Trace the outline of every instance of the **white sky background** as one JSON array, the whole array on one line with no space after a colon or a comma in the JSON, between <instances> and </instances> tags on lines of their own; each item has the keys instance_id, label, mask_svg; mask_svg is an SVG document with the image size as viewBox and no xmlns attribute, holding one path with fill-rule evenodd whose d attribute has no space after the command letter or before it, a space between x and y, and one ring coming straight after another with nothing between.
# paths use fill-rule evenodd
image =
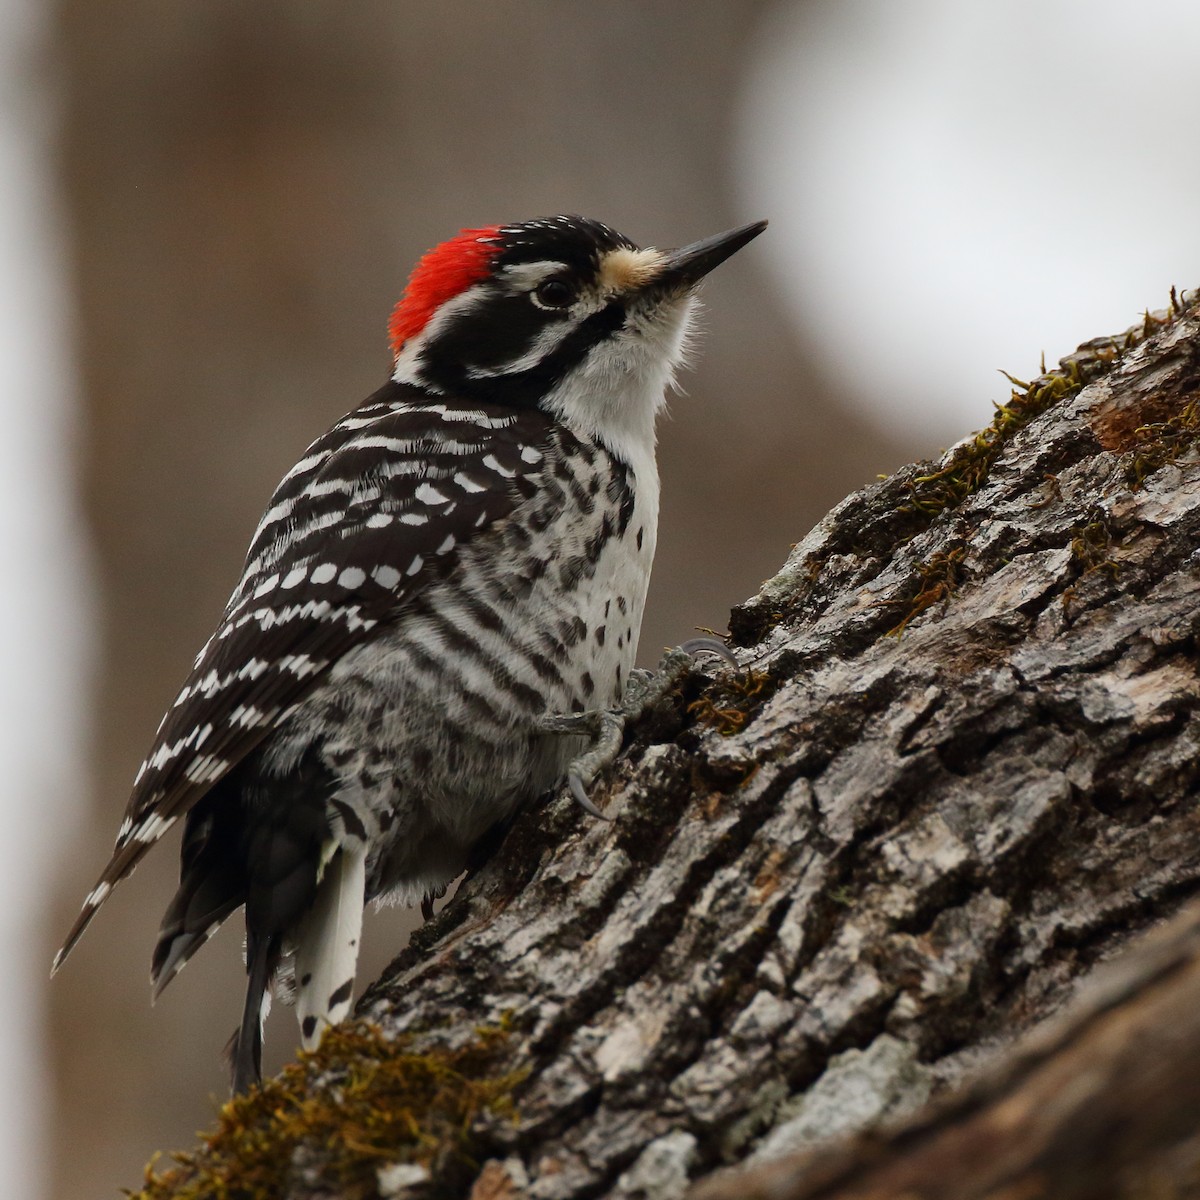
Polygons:
<instances>
[{"instance_id":1,"label":"white sky background","mask_svg":"<svg viewBox=\"0 0 1200 1200\"><path fill-rule=\"evenodd\" d=\"M1155 0L1136 6L1111 0L823 0L781 5L761 30L745 93L733 172L745 211L769 215L776 285L810 343L826 348L825 366L859 392L864 409L887 430L904 426L933 451L990 420L990 402L1008 396L998 366L1028 378L1043 347L1050 362L1086 338L1124 329L1144 306L1162 307L1169 285L1200 285L1200 120L1195 111L1195 64L1200 54L1200 5L1193 0ZM0 1043L0 1174L13 1196L44 1195L39 1137L46 1096L40 1084L38 1011L50 955L42 904L79 790L87 704L88 598L95 594L86 566L71 458L77 397L49 153L53 96L40 86L54 76L39 57L46 9L36 0L0 0L0 423L5 447L0 493L0 821L10 834L0 839L0 960L6 964Z\"/></svg>"},{"instance_id":2,"label":"white sky background","mask_svg":"<svg viewBox=\"0 0 1200 1200\"><path fill-rule=\"evenodd\" d=\"M1200 131L1195 82L1200 53L1200 4L1190 0L819 0L815 3L780 3L761 29L740 115L735 170L743 209L770 216L775 283L794 320L829 355L822 366L858 394L865 411L887 431L906 430L935 451L991 420L991 401L1006 401L1010 390L998 367L1026 380L1037 374L1042 350L1049 365L1088 338L1124 331L1145 308L1165 308L1169 286L1200 287Z\"/></svg>"}]
</instances>

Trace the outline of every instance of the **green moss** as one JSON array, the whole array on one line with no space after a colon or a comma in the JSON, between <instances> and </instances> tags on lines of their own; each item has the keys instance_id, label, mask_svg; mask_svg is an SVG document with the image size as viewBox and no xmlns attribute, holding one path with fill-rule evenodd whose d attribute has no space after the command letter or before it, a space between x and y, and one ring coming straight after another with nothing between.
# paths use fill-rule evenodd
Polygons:
<instances>
[{"instance_id":1,"label":"green moss","mask_svg":"<svg viewBox=\"0 0 1200 1200\"><path fill-rule=\"evenodd\" d=\"M1087 523L1076 528L1070 544L1072 565L1083 575L1099 571L1115 578L1119 572L1119 564L1112 559L1109 552L1113 541L1112 534L1105 519L1101 518Z\"/></svg>"},{"instance_id":2,"label":"green moss","mask_svg":"<svg viewBox=\"0 0 1200 1200\"><path fill-rule=\"evenodd\" d=\"M916 564L917 584L915 592L905 599L885 601L885 606L905 609L904 615L884 636L901 637L908 624L921 613L936 604L950 599L959 585L966 547L960 546L935 553L928 561Z\"/></svg>"},{"instance_id":3,"label":"green moss","mask_svg":"<svg viewBox=\"0 0 1200 1200\"><path fill-rule=\"evenodd\" d=\"M1060 360L1058 367L1048 371L1044 367L1041 375L1029 384L1004 373L1013 385L1009 403L996 405L994 421L959 446L934 470L909 481L910 500L905 508L934 517L948 508L956 507L983 485L1003 447L1024 426L1051 407L1078 393L1085 385L1105 373L1129 351L1159 329L1173 322L1184 310L1197 302L1195 293L1186 293L1181 299L1172 288L1169 308L1155 313L1147 312L1142 321L1116 336L1096 338L1084 343L1072 354Z\"/></svg>"},{"instance_id":4,"label":"green moss","mask_svg":"<svg viewBox=\"0 0 1200 1200\"><path fill-rule=\"evenodd\" d=\"M1125 477L1132 487L1139 488L1148 476L1163 466L1176 461L1200 442L1200 404L1193 399L1165 421L1147 424L1139 427L1134 431L1135 448L1131 453Z\"/></svg>"},{"instance_id":5,"label":"green moss","mask_svg":"<svg viewBox=\"0 0 1200 1200\"><path fill-rule=\"evenodd\" d=\"M687 705L687 710L697 723L715 729L723 736L730 736L742 730L754 710L770 697L763 692L770 679L767 673L750 669L722 679L710 686L703 696Z\"/></svg>"},{"instance_id":6,"label":"green moss","mask_svg":"<svg viewBox=\"0 0 1200 1200\"><path fill-rule=\"evenodd\" d=\"M356 1021L328 1029L316 1051L304 1052L278 1076L246 1096L234 1098L221 1109L217 1126L197 1151L174 1154L174 1165L161 1172L148 1165L143 1190L131 1194L133 1200L256 1200L282 1195L302 1160L337 1196L355 1200L377 1195L377 1169L395 1163L419 1163L439 1178L470 1177L476 1150L471 1132L475 1118L484 1114L513 1116L512 1091L523 1076L519 1073L495 1074L508 1033L502 1028L478 1029L476 1039L462 1049L415 1048L412 1036L391 1040L375 1027Z\"/></svg>"},{"instance_id":7,"label":"green moss","mask_svg":"<svg viewBox=\"0 0 1200 1200\"><path fill-rule=\"evenodd\" d=\"M1062 593L1061 604L1065 614L1076 597L1077 584L1087 576L1096 573L1102 573L1114 580L1120 573L1120 564L1111 557L1111 549L1115 540L1105 515L1075 527L1072 531L1070 564L1075 574L1075 581Z\"/></svg>"}]
</instances>

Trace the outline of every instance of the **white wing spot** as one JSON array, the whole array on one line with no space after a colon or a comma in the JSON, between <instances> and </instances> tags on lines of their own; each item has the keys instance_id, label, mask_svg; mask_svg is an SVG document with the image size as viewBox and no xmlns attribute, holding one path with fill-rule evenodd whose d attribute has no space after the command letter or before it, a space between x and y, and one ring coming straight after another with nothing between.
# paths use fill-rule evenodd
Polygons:
<instances>
[{"instance_id":1,"label":"white wing spot","mask_svg":"<svg viewBox=\"0 0 1200 1200\"><path fill-rule=\"evenodd\" d=\"M427 514L419 513L405 513L400 516L401 523L414 526L419 526L428 523L428 518Z\"/></svg>"},{"instance_id":2,"label":"white wing spot","mask_svg":"<svg viewBox=\"0 0 1200 1200\"><path fill-rule=\"evenodd\" d=\"M279 583L280 577L277 573L272 575L258 585L254 593L253 598L257 599L265 595L274 589Z\"/></svg>"},{"instance_id":3,"label":"white wing spot","mask_svg":"<svg viewBox=\"0 0 1200 1200\"><path fill-rule=\"evenodd\" d=\"M429 483L424 481L415 491L414 498L419 502L428 505L436 505L446 503L448 498Z\"/></svg>"},{"instance_id":4,"label":"white wing spot","mask_svg":"<svg viewBox=\"0 0 1200 1200\"><path fill-rule=\"evenodd\" d=\"M178 818L174 816L164 816L160 814L151 814L141 822L133 832L133 839L141 843L147 844L155 841L169 830Z\"/></svg>"},{"instance_id":5,"label":"white wing spot","mask_svg":"<svg viewBox=\"0 0 1200 1200\"><path fill-rule=\"evenodd\" d=\"M415 556L407 571L407 575L412 576L419 572L423 564L423 557L418 555L419 556Z\"/></svg>"},{"instance_id":6,"label":"white wing spot","mask_svg":"<svg viewBox=\"0 0 1200 1200\"><path fill-rule=\"evenodd\" d=\"M373 572L371 577L382 587L386 589L393 589L402 577L397 569L388 565L378 566Z\"/></svg>"},{"instance_id":7,"label":"white wing spot","mask_svg":"<svg viewBox=\"0 0 1200 1200\"><path fill-rule=\"evenodd\" d=\"M324 660L317 660L306 654L298 654L291 656L287 656L279 660L279 669L289 671L299 679L318 673L326 664Z\"/></svg>"},{"instance_id":8,"label":"white wing spot","mask_svg":"<svg viewBox=\"0 0 1200 1200\"><path fill-rule=\"evenodd\" d=\"M482 461L483 465L501 475L502 477L511 479L515 477L516 472L501 465L493 454L487 454Z\"/></svg>"},{"instance_id":9,"label":"white wing spot","mask_svg":"<svg viewBox=\"0 0 1200 1200\"><path fill-rule=\"evenodd\" d=\"M463 490L469 493L478 493L486 490L486 486L471 479L461 472L454 474L453 482Z\"/></svg>"},{"instance_id":10,"label":"white wing spot","mask_svg":"<svg viewBox=\"0 0 1200 1200\"><path fill-rule=\"evenodd\" d=\"M243 704L238 706L229 716L230 724L243 728L253 728L266 724L269 719L269 715L255 706Z\"/></svg>"},{"instance_id":11,"label":"white wing spot","mask_svg":"<svg viewBox=\"0 0 1200 1200\"><path fill-rule=\"evenodd\" d=\"M332 563L325 563L316 567L311 573L310 579L313 584L319 585L326 584L333 580L338 575L338 569L336 565Z\"/></svg>"},{"instance_id":12,"label":"white wing spot","mask_svg":"<svg viewBox=\"0 0 1200 1200\"><path fill-rule=\"evenodd\" d=\"M281 585L283 589L290 589L294 588L300 584L306 579L308 572L307 567L295 567L284 578Z\"/></svg>"},{"instance_id":13,"label":"white wing spot","mask_svg":"<svg viewBox=\"0 0 1200 1200\"><path fill-rule=\"evenodd\" d=\"M440 555L446 554L453 549L456 543L456 538L452 534L447 536L437 549L436 553Z\"/></svg>"},{"instance_id":14,"label":"white wing spot","mask_svg":"<svg viewBox=\"0 0 1200 1200\"><path fill-rule=\"evenodd\" d=\"M543 456L535 447L527 445L522 447L520 456L523 461L531 465L536 464L542 460Z\"/></svg>"},{"instance_id":15,"label":"white wing spot","mask_svg":"<svg viewBox=\"0 0 1200 1200\"><path fill-rule=\"evenodd\" d=\"M358 588L365 582L366 574L360 567L348 567L343 570L338 578L339 586L352 590Z\"/></svg>"},{"instance_id":16,"label":"white wing spot","mask_svg":"<svg viewBox=\"0 0 1200 1200\"><path fill-rule=\"evenodd\" d=\"M377 513L370 517L366 523L366 527L376 529L386 527L392 523L394 519L393 514L383 513Z\"/></svg>"},{"instance_id":17,"label":"white wing spot","mask_svg":"<svg viewBox=\"0 0 1200 1200\"><path fill-rule=\"evenodd\" d=\"M227 760L214 755L200 755L193 759L185 771L186 779L195 784L202 784L216 779L228 768ZM146 840L144 836L138 840Z\"/></svg>"}]
</instances>

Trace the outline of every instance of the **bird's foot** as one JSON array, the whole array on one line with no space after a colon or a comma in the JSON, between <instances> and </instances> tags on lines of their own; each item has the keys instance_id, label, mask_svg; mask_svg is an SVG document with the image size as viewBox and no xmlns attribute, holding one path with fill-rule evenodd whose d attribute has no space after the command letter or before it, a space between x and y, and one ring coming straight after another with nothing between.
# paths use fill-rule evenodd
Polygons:
<instances>
[{"instance_id":1,"label":"bird's foot","mask_svg":"<svg viewBox=\"0 0 1200 1200\"><path fill-rule=\"evenodd\" d=\"M590 748L570 762L567 771L567 786L574 800L588 814L603 820L612 819L595 805L588 795L588 789L602 771L612 765L620 751L626 724L640 718L677 686L687 673L696 654L711 653L718 655L734 668L739 669L737 660L724 644L716 638L698 637L687 641L666 653L655 671L636 669L632 671L621 706L611 710L595 710L544 717L538 725L543 732L582 735L591 738Z\"/></svg>"}]
</instances>

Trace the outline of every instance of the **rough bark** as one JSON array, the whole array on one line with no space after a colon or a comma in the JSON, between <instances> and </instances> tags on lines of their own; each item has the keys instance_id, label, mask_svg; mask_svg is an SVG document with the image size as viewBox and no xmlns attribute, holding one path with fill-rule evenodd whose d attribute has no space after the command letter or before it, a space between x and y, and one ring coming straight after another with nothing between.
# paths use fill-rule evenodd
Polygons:
<instances>
[{"instance_id":1,"label":"rough bark","mask_svg":"<svg viewBox=\"0 0 1200 1200\"><path fill-rule=\"evenodd\" d=\"M152 1187L152 1195L210 1194L214 1184L299 1197L386 1195L677 1198L703 1176L702 1196L1094 1196L1192 1193L1200 1107L1195 916L1088 992L1093 967L1176 909L1200 881L1198 612L1200 312L1177 303L1124 337L1090 342L1054 372L1018 389L991 427L933 463L917 464L848 498L794 549L783 571L732 618L743 674L694 672L675 695L633 731L630 748L596 796L614 820L588 821L564 798L525 813L489 860L361 1000L361 1025L226 1114L210 1147ZM991 1075L900 1131L795 1162L785 1156L907 1115L990 1064ZM1013 1051L1013 1042L1057 1012L1083 982L1082 1006Z\"/></svg>"}]
</instances>

